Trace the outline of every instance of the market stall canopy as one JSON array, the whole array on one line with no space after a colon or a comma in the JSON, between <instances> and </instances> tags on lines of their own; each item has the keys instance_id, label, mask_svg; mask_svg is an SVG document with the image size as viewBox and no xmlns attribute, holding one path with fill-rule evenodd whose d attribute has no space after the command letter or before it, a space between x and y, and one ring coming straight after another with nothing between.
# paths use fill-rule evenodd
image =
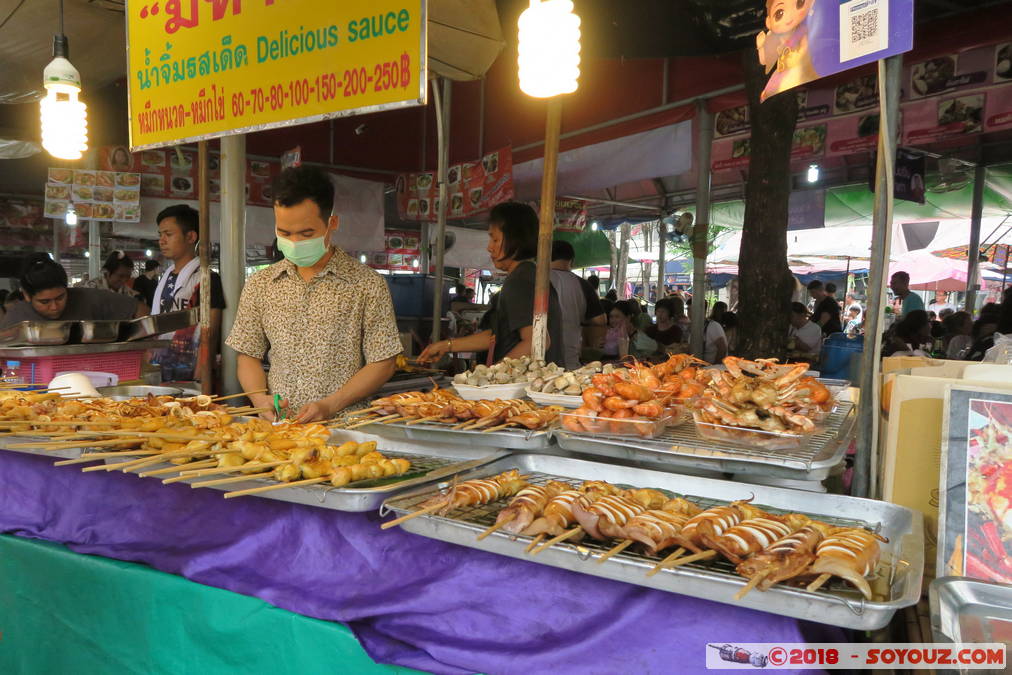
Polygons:
<instances>
[{"instance_id":1,"label":"market stall canopy","mask_svg":"<svg viewBox=\"0 0 1012 675\"><path fill-rule=\"evenodd\" d=\"M611 245L604 232L587 229L581 232L556 231L553 238L562 241L567 241L573 245L575 251L574 268L580 268L604 265L609 265L611 261Z\"/></svg>"},{"instance_id":2,"label":"market stall canopy","mask_svg":"<svg viewBox=\"0 0 1012 675\"><path fill-rule=\"evenodd\" d=\"M481 77L496 59L505 44L494 0L428 0L428 26L429 68L431 72L456 80L473 80ZM42 71L51 58L53 36L59 29L56 0L0 0L0 28L4 29L0 45L0 103L21 103L33 101L43 95ZM125 3L121 0L65 0L65 31L70 41L71 60L80 73L86 90L94 91L126 76Z\"/></svg>"}]
</instances>

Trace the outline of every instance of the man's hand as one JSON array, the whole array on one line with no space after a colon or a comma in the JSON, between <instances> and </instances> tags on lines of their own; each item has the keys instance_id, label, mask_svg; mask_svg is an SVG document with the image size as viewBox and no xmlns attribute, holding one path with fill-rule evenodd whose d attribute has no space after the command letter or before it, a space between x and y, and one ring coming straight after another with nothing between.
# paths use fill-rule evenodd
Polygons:
<instances>
[{"instance_id":1,"label":"man's hand","mask_svg":"<svg viewBox=\"0 0 1012 675\"><path fill-rule=\"evenodd\" d=\"M251 405L256 408L267 408L263 411L258 415L263 419L273 422L277 419L276 412L275 414L273 395L261 393L250 395ZM288 399L280 401L280 408L286 413L289 407Z\"/></svg>"},{"instance_id":2,"label":"man's hand","mask_svg":"<svg viewBox=\"0 0 1012 675\"><path fill-rule=\"evenodd\" d=\"M320 399L304 406L298 413L294 421L298 423L307 423L316 422L329 419L337 412L329 402L325 399Z\"/></svg>"},{"instance_id":3,"label":"man's hand","mask_svg":"<svg viewBox=\"0 0 1012 675\"><path fill-rule=\"evenodd\" d=\"M417 359L418 362L423 364L437 361L449 351L449 342L445 340L441 340L433 343L426 347Z\"/></svg>"}]
</instances>

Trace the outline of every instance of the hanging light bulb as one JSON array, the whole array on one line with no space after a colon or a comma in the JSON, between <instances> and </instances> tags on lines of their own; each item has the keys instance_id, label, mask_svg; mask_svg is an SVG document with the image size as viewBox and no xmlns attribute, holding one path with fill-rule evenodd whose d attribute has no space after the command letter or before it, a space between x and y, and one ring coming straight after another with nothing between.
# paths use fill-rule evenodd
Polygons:
<instances>
[{"instance_id":1,"label":"hanging light bulb","mask_svg":"<svg viewBox=\"0 0 1012 675\"><path fill-rule=\"evenodd\" d=\"M580 56L580 17L573 13L573 3L569 0L531 0L529 8L522 13L518 22L519 35L518 56L520 89L530 97L547 98L576 91L578 84Z\"/></svg>"},{"instance_id":2,"label":"hanging light bulb","mask_svg":"<svg viewBox=\"0 0 1012 675\"><path fill-rule=\"evenodd\" d=\"M73 205L70 205L65 215L65 221L66 225L71 226L76 226L78 223L78 217L75 210Z\"/></svg>"},{"instance_id":3,"label":"hanging light bulb","mask_svg":"<svg viewBox=\"0 0 1012 675\"><path fill-rule=\"evenodd\" d=\"M818 164L813 163L809 165L807 172L807 181L810 183L814 183L818 181L820 176L820 168Z\"/></svg>"},{"instance_id":4,"label":"hanging light bulb","mask_svg":"<svg viewBox=\"0 0 1012 675\"><path fill-rule=\"evenodd\" d=\"M145 257L149 258L152 257L153 253L151 249L146 249L145 252Z\"/></svg>"},{"instance_id":5,"label":"hanging light bulb","mask_svg":"<svg viewBox=\"0 0 1012 675\"><path fill-rule=\"evenodd\" d=\"M84 251L84 257L86 258L90 258L90 251L86 251L88 250Z\"/></svg>"},{"instance_id":6,"label":"hanging light bulb","mask_svg":"<svg viewBox=\"0 0 1012 675\"><path fill-rule=\"evenodd\" d=\"M52 61L44 68L44 85L48 94L41 100L42 146L54 157L71 160L80 159L87 148L87 116L86 105L78 98L81 91L80 74L69 61L69 43L62 30L63 14L61 0L60 7L61 32L54 37Z\"/></svg>"}]
</instances>

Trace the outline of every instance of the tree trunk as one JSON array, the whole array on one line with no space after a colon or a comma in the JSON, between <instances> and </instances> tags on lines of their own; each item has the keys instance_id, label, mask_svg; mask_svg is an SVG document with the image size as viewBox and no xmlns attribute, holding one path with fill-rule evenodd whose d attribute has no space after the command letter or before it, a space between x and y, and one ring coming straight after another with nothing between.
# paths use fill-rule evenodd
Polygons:
<instances>
[{"instance_id":1,"label":"tree trunk","mask_svg":"<svg viewBox=\"0 0 1012 675\"><path fill-rule=\"evenodd\" d=\"M745 195L745 210L739 262L738 348L744 358L780 356L785 350L789 324L789 314L794 282L787 263L787 243L788 205L791 186L790 156L797 115L797 100L792 90L775 96L760 104L759 96L768 79L754 49L747 49L743 55L751 127L750 160Z\"/></svg>"}]
</instances>

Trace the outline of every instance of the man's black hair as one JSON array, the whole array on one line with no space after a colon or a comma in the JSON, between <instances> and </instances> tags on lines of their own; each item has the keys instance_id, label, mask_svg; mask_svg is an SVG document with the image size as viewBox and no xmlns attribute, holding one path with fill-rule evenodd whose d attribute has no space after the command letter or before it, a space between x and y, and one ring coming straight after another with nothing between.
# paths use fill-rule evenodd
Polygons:
<instances>
[{"instance_id":1,"label":"man's black hair","mask_svg":"<svg viewBox=\"0 0 1012 675\"><path fill-rule=\"evenodd\" d=\"M536 257L539 223L537 214L531 206L520 202L508 201L496 205L492 209L489 216L489 223L498 227L503 235L503 256L514 261L526 260Z\"/></svg>"},{"instance_id":2,"label":"man's black hair","mask_svg":"<svg viewBox=\"0 0 1012 675\"><path fill-rule=\"evenodd\" d=\"M554 262L558 260L571 261L575 260L575 250L571 243L563 240L556 240L552 242L551 260Z\"/></svg>"},{"instance_id":3,"label":"man's black hair","mask_svg":"<svg viewBox=\"0 0 1012 675\"><path fill-rule=\"evenodd\" d=\"M114 273L120 268L128 268L133 270L134 266L134 262L124 251L118 250L114 250L107 258L103 265L103 269L110 274Z\"/></svg>"},{"instance_id":4,"label":"man's black hair","mask_svg":"<svg viewBox=\"0 0 1012 675\"><path fill-rule=\"evenodd\" d=\"M302 165L297 167L290 167L282 171L274 181L273 186L274 204L284 207L293 207L308 199L317 205L322 220L326 222L333 213L335 192L334 187L327 173L315 167Z\"/></svg>"},{"instance_id":5,"label":"man's black hair","mask_svg":"<svg viewBox=\"0 0 1012 675\"><path fill-rule=\"evenodd\" d=\"M42 291L54 288L66 288L68 284L68 277L63 267L52 259L48 253L32 253L26 258L20 280L20 286L26 297L31 297Z\"/></svg>"},{"instance_id":6,"label":"man's black hair","mask_svg":"<svg viewBox=\"0 0 1012 675\"><path fill-rule=\"evenodd\" d=\"M199 233L199 214L197 210L185 204L177 204L166 208L159 212L156 218L156 224L160 224L164 220L168 218L174 218L184 236L189 232Z\"/></svg>"},{"instance_id":7,"label":"man's black hair","mask_svg":"<svg viewBox=\"0 0 1012 675\"><path fill-rule=\"evenodd\" d=\"M791 302L791 311L796 314L801 315L807 315L808 311L805 305L799 302Z\"/></svg>"},{"instance_id":8,"label":"man's black hair","mask_svg":"<svg viewBox=\"0 0 1012 675\"><path fill-rule=\"evenodd\" d=\"M807 286L807 290L811 291L821 289L823 288L823 283L817 279L810 282Z\"/></svg>"},{"instance_id":9,"label":"man's black hair","mask_svg":"<svg viewBox=\"0 0 1012 675\"><path fill-rule=\"evenodd\" d=\"M157 269L160 265L159 261L152 259L148 259L145 264L145 271L151 271Z\"/></svg>"}]
</instances>

